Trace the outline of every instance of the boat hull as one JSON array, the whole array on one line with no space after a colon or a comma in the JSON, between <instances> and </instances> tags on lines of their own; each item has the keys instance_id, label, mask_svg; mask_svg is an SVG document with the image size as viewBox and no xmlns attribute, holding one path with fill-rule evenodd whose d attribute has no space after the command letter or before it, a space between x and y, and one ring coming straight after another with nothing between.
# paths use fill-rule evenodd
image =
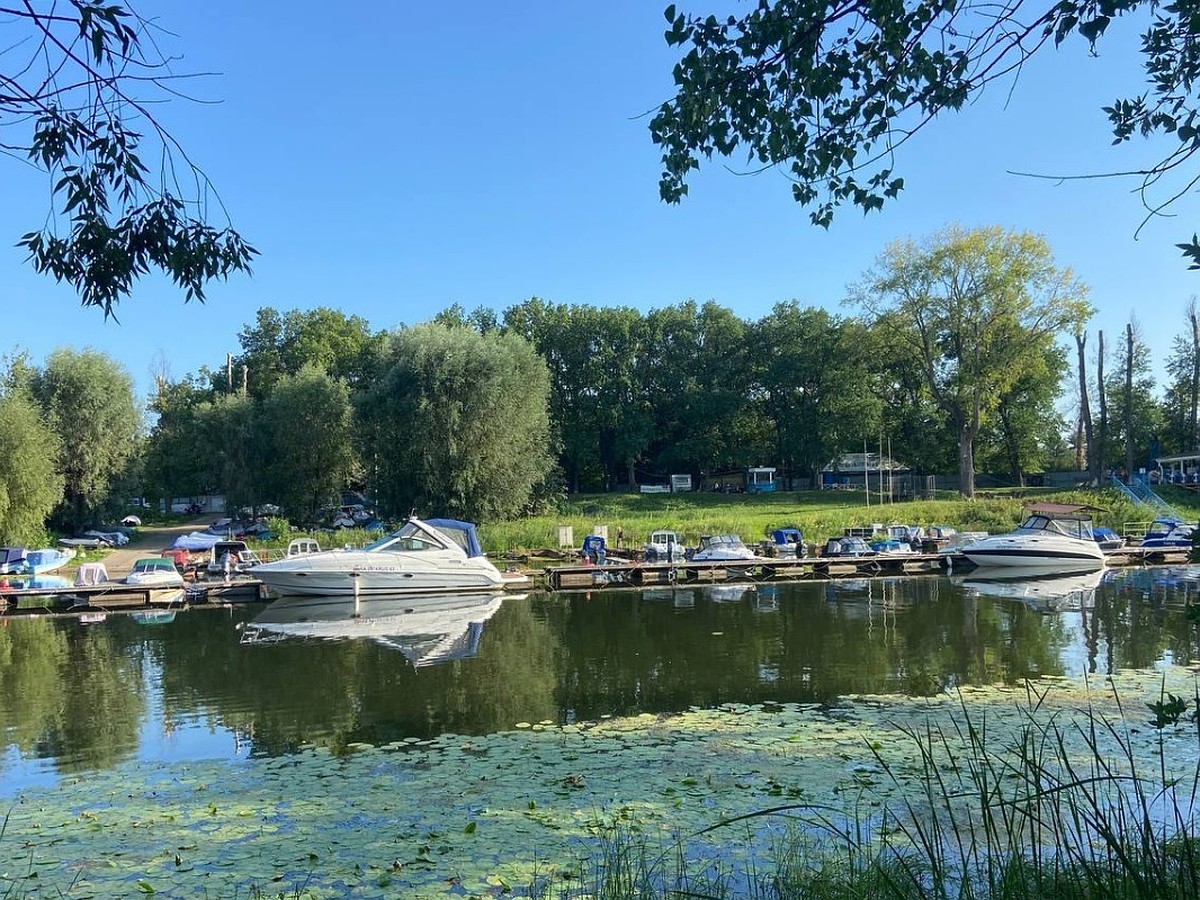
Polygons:
<instances>
[{"instance_id":1,"label":"boat hull","mask_svg":"<svg viewBox=\"0 0 1200 900\"><path fill-rule=\"evenodd\" d=\"M485 560L428 559L397 558L393 561L379 558L384 554L370 554L373 558L361 559L369 554L333 553L314 554L255 567L251 573L276 593L289 596L302 595L351 596L397 595L457 592L493 591L505 589L503 575Z\"/></svg>"},{"instance_id":2,"label":"boat hull","mask_svg":"<svg viewBox=\"0 0 1200 900\"><path fill-rule=\"evenodd\" d=\"M1099 545L1092 541L1066 541L1032 538L1018 539L1000 536L981 540L962 549L960 553L978 567L1018 567L1034 569L1065 571L1084 571L1102 568L1104 564L1104 555Z\"/></svg>"}]
</instances>

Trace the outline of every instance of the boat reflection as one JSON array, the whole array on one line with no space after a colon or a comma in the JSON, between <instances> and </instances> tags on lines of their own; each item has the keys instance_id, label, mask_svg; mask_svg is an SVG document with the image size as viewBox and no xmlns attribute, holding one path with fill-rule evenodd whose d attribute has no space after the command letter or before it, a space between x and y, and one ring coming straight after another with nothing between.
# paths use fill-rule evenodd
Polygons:
<instances>
[{"instance_id":1,"label":"boat reflection","mask_svg":"<svg viewBox=\"0 0 1200 900\"><path fill-rule=\"evenodd\" d=\"M506 598L522 598L527 595L485 594L352 598L332 596L291 596L276 600L243 628L240 642L246 644L312 640L317 641L369 640L402 653L414 667L430 666L477 655L484 623L498 611Z\"/></svg>"},{"instance_id":2,"label":"boat reflection","mask_svg":"<svg viewBox=\"0 0 1200 900\"><path fill-rule=\"evenodd\" d=\"M1046 569L1010 567L1006 569L980 569L956 580L968 595L1018 600L1038 612L1060 612L1094 607L1096 590L1110 575L1111 570L1103 569L1089 572L1059 573L1047 574Z\"/></svg>"}]
</instances>

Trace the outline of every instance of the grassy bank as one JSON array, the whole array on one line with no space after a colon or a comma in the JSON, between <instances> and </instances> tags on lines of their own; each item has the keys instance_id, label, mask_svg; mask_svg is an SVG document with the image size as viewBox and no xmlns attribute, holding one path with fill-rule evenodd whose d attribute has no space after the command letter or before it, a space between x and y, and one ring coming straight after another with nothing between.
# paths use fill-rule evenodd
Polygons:
<instances>
[{"instance_id":1,"label":"grassy bank","mask_svg":"<svg viewBox=\"0 0 1200 900\"><path fill-rule=\"evenodd\" d=\"M1036 491L997 493L971 501L951 497L880 504L874 495L869 504L863 491L825 491L733 495L698 493L666 494L614 494L574 496L562 501L554 512L512 521L486 523L480 530L488 552L519 551L557 546L559 526L572 526L576 546L598 525L608 525L609 542L614 545L620 528L626 546L639 547L653 530L670 529L681 532L693 546L702 533L736 533L749 542L762 540L773 528L799 526L808 543L819 543L851 526L892 522L927 526L941 523L963 530L998 532L1009 530L1021 522L1024 504L1035 501L1077 503L1096 507L1095 522L1121 531L1128 522L1145 522L1154 516L1144 507L1137 507L1113 489L1062 492ZM1200 496L1181 491L1169 498L1189 519L1200 518Z\"/></svg>"}]
</instances>

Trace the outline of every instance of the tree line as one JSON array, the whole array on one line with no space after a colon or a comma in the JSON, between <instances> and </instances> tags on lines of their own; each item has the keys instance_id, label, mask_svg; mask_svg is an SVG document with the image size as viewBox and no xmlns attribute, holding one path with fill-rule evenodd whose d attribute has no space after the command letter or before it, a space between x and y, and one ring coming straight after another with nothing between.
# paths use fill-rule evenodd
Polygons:
<instances>
[{"instance_id":1,"label":"tree line","mask_svg":"<svg viewBox=\"0 0 1200 900\"><path fill-rule=\"evenodd\" d=\"M1100 333L1089 351L1087 289L1056 263L1043 239L1027 233L952 227L923 240L895 242L849 292L844 315L790 299L753 321L717 303L688 301L652 310L526 300L500 312L451 306L427 323L386 333L336 308L285 311L263 307L239 334L240 349L222 364L174 379L165 362L155 374L148 432L141 434L129 376L117 362L92 352L57 351L40 370L21 356L10 361L0 400L0 441L23 450L6 454L0 516L10 540L52 515L55 525L77 529L132 495L166 498L223 493L232 509L279 504L294 520L311 521L347 488L362 492L393 517L415 510L489 520L527 512L560 493L628 489L681 472L701 476L770 463L787 475L812 477L839 454L880 446L918 473L958 473L964 494L973 492L975 471L1006 473L1017 483L1045 468L1092 469L1099 479L1109 466L1143 466L1149 455L1196 449L1200 384L1200 328L1194 303L1165 363L1169 381L1159 392L1150 355L1132 322L1119 346Z\"/></svg>"}]
</instances>

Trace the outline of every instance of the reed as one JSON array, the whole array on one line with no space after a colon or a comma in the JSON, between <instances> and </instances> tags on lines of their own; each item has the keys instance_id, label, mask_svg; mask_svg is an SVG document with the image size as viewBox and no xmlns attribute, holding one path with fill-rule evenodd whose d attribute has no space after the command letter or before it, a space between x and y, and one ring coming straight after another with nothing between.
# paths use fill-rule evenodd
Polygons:
<instances>
[{"instance_id":1,"label":"reed","mask_svg":"<svg viewBox=\"0 0 1200 900\"><path fill-rule=\"evenodd\" d=\"M688 862L684 839L671 851L652 851L644 837L613 830L591 862L582 892L565 888L554 896L636 900L694 897L764 900L1069 900L1190 900L1200 897L1200 839L1192 813L1200 786L1200 696L1178 707L1173 696L1151 705L1150 727L1158 730L1157 752L1148 757L1136 748L1139 724L1088 714L1080 724L1063 724L1041 712L1042 697L1031 687L1026 720L1013 737L1000 743L988 731L986 716L962 708L961 723L948 732L934 727L906 732L917 752L917 772L902 771L876 750L877 765L901 790L899 803L869 817L799 804L776 807L718 823L699 835L709 838L752 821L788 817L787 836L771 847L767 861L739 869L731 860L755 856L727 851L721 861ZM1165 728L1191 728L1196 750L1190 772L1183 777L1169 771L1161 737Z\"/></svg>"}]
</instances>

